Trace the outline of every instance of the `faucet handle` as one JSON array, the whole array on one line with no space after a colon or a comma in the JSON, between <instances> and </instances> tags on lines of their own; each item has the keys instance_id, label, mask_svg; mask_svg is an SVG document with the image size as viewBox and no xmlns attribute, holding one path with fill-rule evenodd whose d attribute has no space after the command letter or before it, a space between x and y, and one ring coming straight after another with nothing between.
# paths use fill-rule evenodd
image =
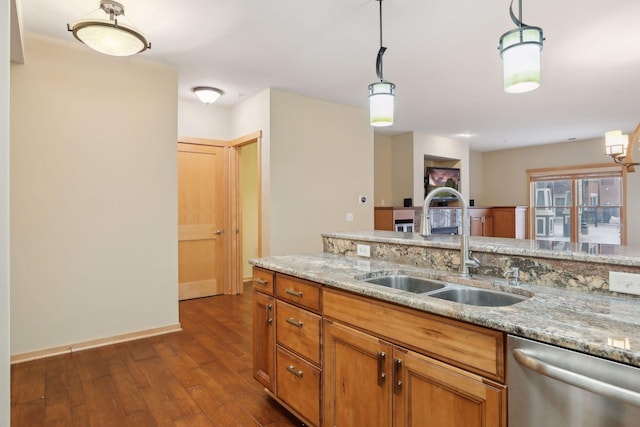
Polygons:
<instances>
[{"instance_id":1,"label":"faucet handle","mask_svg":"<svg viewBox=\"0 0 640 427\"><path fill-rule=\"evenodd\" d=\"M466 263L468 266L475 267L480 267L480 262L473 254L471 250L469 250L468 253L468 260L467 258Z\"/></svg>"}]
</instances>

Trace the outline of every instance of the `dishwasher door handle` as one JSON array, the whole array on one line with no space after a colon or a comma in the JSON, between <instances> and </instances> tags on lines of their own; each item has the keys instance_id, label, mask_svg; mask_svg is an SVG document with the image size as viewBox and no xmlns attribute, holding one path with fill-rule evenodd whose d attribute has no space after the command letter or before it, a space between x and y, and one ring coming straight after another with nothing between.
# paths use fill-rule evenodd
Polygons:
<instances>
[{"instance_id":1,"label":"dishwasher door handle","mask_svg":"<svg viewBox=\"0 0 640 427\"><path fill-rule=\"evenodd\" d=\"M540 359L526 350L518 349L513 349L513 357L522 365L537 373L596 394L631 404L636 406L640 406L640 393L595 379L548 363Z\"/></svg>"}]
</instances>

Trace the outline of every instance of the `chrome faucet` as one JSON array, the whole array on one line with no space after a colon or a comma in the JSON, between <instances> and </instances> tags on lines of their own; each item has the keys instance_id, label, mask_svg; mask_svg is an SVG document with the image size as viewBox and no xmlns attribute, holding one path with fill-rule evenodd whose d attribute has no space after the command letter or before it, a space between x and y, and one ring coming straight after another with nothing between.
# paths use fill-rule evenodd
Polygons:
<instances>
[{"instance_id":1,"label":"chrome faucet","mask_svg":"<svg viewBox=\"0 0 640 427\"><path fill-rule=\"evenodd\" d=\"M520 284L519 277L519 268L517 267L511 267L511 268L503 273L503 277L508 278L508 283L512 285L516 286Z\"/></svg>"},{"instance_id":2,"label":"chrome faucet","mask_svg":"<svg viewBox=\"0 0 640 427\"><path fill-rule=\"evenodd\" d=\"M469 214L467 202L463 195L453 188L445 187L440 187L430 192L425 199L423 209L422 220L420 226L420 234L424 237L431 235L431 228L429 210L430 204L434 197L441 193L454 194L460 202L462 206L462 223L461 246L460 245L461 255L460 271L462 277L470 277L469 267L480 267L480 262L474 257L469 249Z\"/></svg>"}]
</instances>

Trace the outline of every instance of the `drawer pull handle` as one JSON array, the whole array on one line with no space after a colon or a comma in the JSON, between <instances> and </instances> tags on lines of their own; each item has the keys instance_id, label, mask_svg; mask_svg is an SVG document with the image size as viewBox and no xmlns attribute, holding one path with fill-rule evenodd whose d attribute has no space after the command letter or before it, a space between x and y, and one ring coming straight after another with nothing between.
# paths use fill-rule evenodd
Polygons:
<instances>
[{"instance_id":1,"label":"drawer pull handle","mask_svg":"<svg viewBox=\"0 0 640 427\"><path fill-rule=\"evenodd\" d=\"M254 278L253 281L255 283L262 286L267 286L268 284L268 282L259 278Z\"/></svg>"},{"instance_id":2,"label":"drawer pull handle","mask_svg":"<svg viewBox=\"0 0 640 427\"><path fill-rule=\"evenodd\" d=\"M287 317L286 320L286 322L290 324L299 328L302 328L303 326L303 322L297 320L291 317Z\"/></svg>"},{"instance_id":3,"label":"drawer pull handle","mask_svg":"<svg viewBox=\"0 0 640 427\"><path fill-rule=\"evenodd\" d=\"M383 352L377 352L377 361L378 371L377 375L378 381L378 385L383 385L385 381L386 375L384 371L384 364L386 356L387 355Z\"/></svg>"},{"instance_id":4,"label":"drawer pull handle","mask_svg":"<svg viewBox=\"0 0 640 427\"><path fill-rule=\"evenodd\" d=\"M394 384L395 392L399 394L400 393L402 392L402 387L403 383L401 379L402 367L402 359L395 358L394 361Z\"/></svg>"},{"instance_id":5,"label":"drawer pull handle","mask_svg":"<svg viewBox=\"0 0 640 427\"><path fill-rule=\"evenodd\" d=\"M299 370L296 369L293 365L289 365L288 367L287 365L287 371L299 378L302 378L303 374L303 372Z\"/></svg>"},{"instance_id":6,"label":"drawer pull handle","mask_svg":"<svg viewBox=\"0 0 640 427\"><path fill-rule=\"evenodd\" d=\"M273 320L270 316L270 312L272 308L272 304L266 304L265 307L266 320L267 324L271 324Z\"/></svg>"},{"instance_id":7,"label":"drawer pull handle","mask_svg":"<svg viewBox=\"0 0 640 427\"><path fill-rule=\"evenodd\" d=\"M303 294L302 292L294 290L295 289L286 289L285 291L287 294L295 296L299 298L302 298Z\"/></svg>"}]
</instances>

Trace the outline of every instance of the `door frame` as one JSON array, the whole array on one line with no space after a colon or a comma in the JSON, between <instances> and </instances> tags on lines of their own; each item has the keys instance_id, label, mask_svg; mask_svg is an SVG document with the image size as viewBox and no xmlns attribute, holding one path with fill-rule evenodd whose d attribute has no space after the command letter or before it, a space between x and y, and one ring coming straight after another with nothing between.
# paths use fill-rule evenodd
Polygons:
<instances>
[{"instance_id":1,"label":"door frame","mask_svg":"<svg viewBox=\"0 0 640 427\"><path fill-rule=\"evenodd\" d=\"M226 269L223 275L225 280L224 289L224 294L243 294L242 255L242 199L240 195L240 158L239 151L241 147L253 143L257 143L258 207L258 257L262 256L262 186L261 149L262 131L256 131L229 141L205 138L178 136L178 143L204 145L222 147L226 149L227 167L227 176L225 180L227 184L226 200L227 204L224 217L225 229L230 231L224 234L225 246L224 262Z\"/></svg>"}]
</instances>

